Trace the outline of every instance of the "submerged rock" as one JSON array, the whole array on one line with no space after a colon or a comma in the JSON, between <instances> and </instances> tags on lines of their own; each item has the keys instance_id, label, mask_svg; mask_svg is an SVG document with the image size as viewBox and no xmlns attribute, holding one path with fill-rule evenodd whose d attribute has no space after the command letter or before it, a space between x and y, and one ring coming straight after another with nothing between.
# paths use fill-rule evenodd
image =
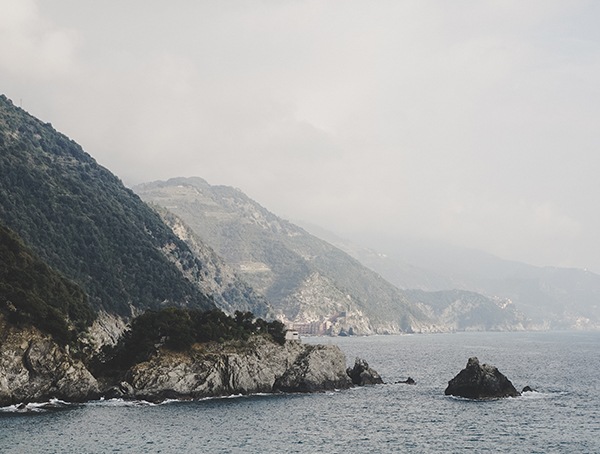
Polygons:
<instances>
[{"instance_id":1,"label":"submerged rock","mask_svg":"<svg viewBox=\"0 0 600 454\"><path fill-rule=\"evenodd\" d=\"M354 385L362 386L366 385L377 384L382 384L383 381L379 374L373 369L369 367L368 363L364 360L357 357L353 368L349 368L345 371L349 377Z\"/></svg>"},{"instance_id":2,"label":"submerged rock","mask_svg":"<svg viewBox=\"0 0 600 454\"><path fill-rule=\"evenodd\" d=\"M489 398L515 397L520 395L508 378L498 371L496 367L484 364L480 364L476 357L472 357L468 361L466 368L461 371L458 375L448 382L448 386L445 391L445 395L450 395L474 399Z\"/></svg>"}]
</instances>

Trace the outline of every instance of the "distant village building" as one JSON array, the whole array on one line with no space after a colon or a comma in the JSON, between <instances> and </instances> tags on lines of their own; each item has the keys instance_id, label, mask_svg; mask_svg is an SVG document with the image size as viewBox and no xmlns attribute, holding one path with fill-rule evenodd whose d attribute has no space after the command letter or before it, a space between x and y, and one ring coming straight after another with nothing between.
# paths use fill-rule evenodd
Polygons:
<instances>
[{"instance_id":1,"label":"distant village building","mask_svg":"<svg viewBox=\"0 0 600 454\"><path fill-rule=\"evenodd\" d=\"M321 322L317 322L303 323L294 323L290 326L292 330L297 332L302 335L325 335L330 334L331 322L327 321Z\"/></svg>"},{"instance_id":2,"label":"distant village building","mask_svg":"<svg viewBox=\"0 0 600 454\"><path fill-rule=\"evenodd\" d=\"M300 335L298 331L294 330L287 330L285 337L286 340L300 341Z\"/></svg>"}]
</instances>

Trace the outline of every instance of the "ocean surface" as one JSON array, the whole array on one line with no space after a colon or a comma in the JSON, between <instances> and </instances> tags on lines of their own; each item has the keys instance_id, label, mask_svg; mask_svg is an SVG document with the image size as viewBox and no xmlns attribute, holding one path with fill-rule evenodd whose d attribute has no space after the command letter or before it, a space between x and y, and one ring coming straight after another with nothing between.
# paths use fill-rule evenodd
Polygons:
<instances>
[{"instance_id":1,"label":"ocean surface","mask_svg":"<svg viewBox=\"0 0 600 454\"><path fill-rule=\"evenodd\" d=\"M19 453L386 453L400 452L433 453L451 452L522 453L600 453L600 333L572 332L546 333L472 333L303 339L304 342L337 344L345 352L350 366L356 356L366 359L388 384L341 391L304 395L263 395L214 399L191 402L169 402L158 405L141 402L106 401L77 405L68 405L58 402L27 406L26 410L10 407L0 410L0 452ZM519 390L528 385L537 390L517 398L475 401L443 396L447 382L463 369L470 356L477 356L480 362L495 365ZM416 385L393 384L409 376L416 380Z\"/></svg>"}]
</instances>

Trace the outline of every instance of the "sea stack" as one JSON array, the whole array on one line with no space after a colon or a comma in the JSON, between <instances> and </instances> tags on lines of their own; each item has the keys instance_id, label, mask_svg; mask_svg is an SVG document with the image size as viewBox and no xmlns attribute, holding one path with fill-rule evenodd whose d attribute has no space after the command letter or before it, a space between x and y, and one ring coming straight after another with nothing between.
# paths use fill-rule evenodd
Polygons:
<instances>
[{"instance_id":1,"label":"sea stack","mask_svg":"<svg viewBox=\"0 0 600 454\"><path fill-rule=\"evenodd\" d=\"M360 386L376 384L383 384L383 381L379 374L373 369L371 368L365 360L357 357L353 368L347 368L346 372L352 381L353 384Z\"/></svg>"},{"instance_id":2,"label":"sea stack","mask_svg":"<svg viewBox=\"0 0 600 454\"><path fill-rule=\"evenodd\" d=\"M514 397L522 395L515 388L508 378L498 371L496 367L485 364L480 364L476 357L470 357L465 368L455 377L449 381L448 386L445 391L445 395L449 395L475 399Z\"/></svg>"}]
</instances>

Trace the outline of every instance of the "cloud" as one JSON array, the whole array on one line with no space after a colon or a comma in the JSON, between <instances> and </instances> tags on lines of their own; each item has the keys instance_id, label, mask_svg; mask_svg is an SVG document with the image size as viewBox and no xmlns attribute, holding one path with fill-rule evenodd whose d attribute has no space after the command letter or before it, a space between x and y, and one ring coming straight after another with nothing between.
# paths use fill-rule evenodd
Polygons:
<instances>
[{"instance_id":1,"label":"cloud","mask_svg":"<svg viewBox=\"0 0 600 454\"><path fill-rule=\"evenodd\" d=\"M0 0L4 13L0 20L0 66L8 97L26 96L26 108L81 143L95 158L130 184L181 175L199 175L212 183L237 186L275 212L289 218L306 220L351 236L382 232L392 235L424 235L538 263L572 263L600 271L600 251L590 246L600 225L600 215L594 208L600 190L597 120L600 116L599 4L585 1L395 2L264 1L260 2L120 2Z\"/></svg>"},{"instance_id":2,"label":"cloud","mask_svg":"<svg viewBox=\"0 0 600 454\"><path fill-rule=\"evenodd\" d=\"M0 65L2 71L17 77L25 77L29 79L50 79L71 74L75 69L74 55L78 42L78 35L73 29L57 27L42 17L35 1L31 0L0 0L0 9L2 13L0 17Z\"/></svg>"}]
</instances>

